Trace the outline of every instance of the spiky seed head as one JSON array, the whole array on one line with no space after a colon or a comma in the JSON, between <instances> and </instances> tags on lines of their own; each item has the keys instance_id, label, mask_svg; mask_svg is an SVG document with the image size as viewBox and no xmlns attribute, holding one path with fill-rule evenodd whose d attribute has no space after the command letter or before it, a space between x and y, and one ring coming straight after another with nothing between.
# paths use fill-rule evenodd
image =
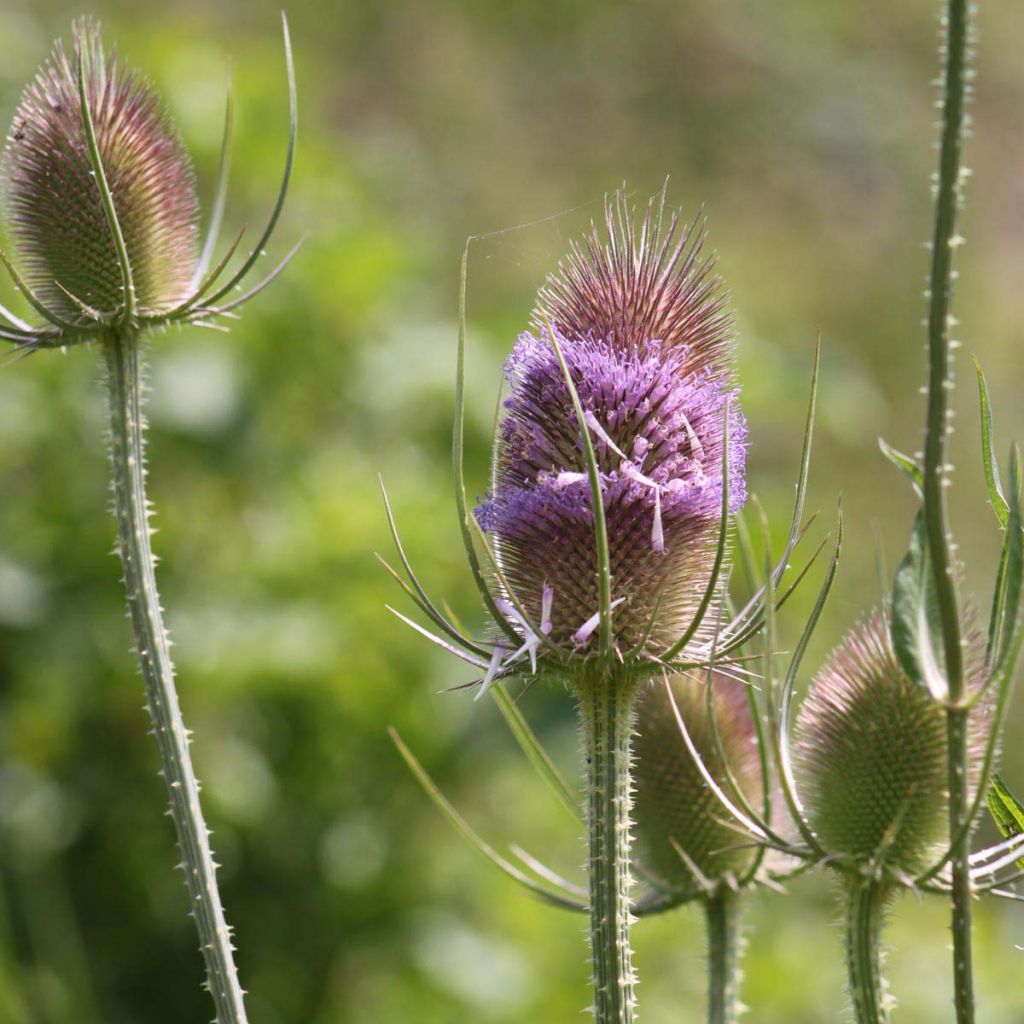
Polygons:
<instances>
[{"instance_id":1,"label":"spiky seed head","mask_svg":"<svg viewBox=\"0 0 1024 1024\"><path fill-rule=\"evenodd\" d=\"M914 877L931 865L942 849L948 833L946 719L944 710L902 670L891 641L888 610L874 612L850 631L814 680L800 710L795 728L794 771L811 825L827 852L839 862L860 871L872 868L893 878ZM975 756L983 746L988 710L983 704L971 713L970 734ZM968 660L972 689L980 682L981 659L972 651Z\"/></svg>"},{"instance_id":2,"label":"spiky seed head","mask_svg":"<svg viewBox=\"0 0 1024 1024\"><path fill-rule=\"evenodd\" d=\"M23 94L7 140L2 168L7 218L26 281L49 308L68 319L79 318L83 310L67 293L102 314L114 313L123 306L122 272L91 161L78 84L78 62L84 63L85 85L101 159L126 245L135 288L136 307L159 312L185 299L196 259L198 206L191 162L161 102L150 86L104 51L98 24L84 19L73 26L74 56L69 58L60 40Z\"/></svg>"},{"instance_id":3,"label":"spiky seed head","mask_svg":"<svg viewBox=\"0 0 1024 1024\"><path fill-rule=\"evenodd\" d=\"M598 561L590 485L581 428L552 340L560 347L580 399L599 467L611 566L615 644L621 652L644 640L650 624L649 644L662 650L682 634L708 581L721 510L723 445L728 430L730 508L737 511L744 501L746 427L730 377L728 320L711 258L701 255L702 235L684 230L674 215L665 223L652 205L637 229L632 210L621 196L609 206L605 239L596 232L586 247L578 245L541 292L534 316L535 330L521 336L505 366L509 391L497 439L494 489L476 511L482 528L493 536L508 583L520 601L541 622L544 592L550 593L549 634L556 643L585 650L597 641L582 628L599 609Z\"/></svg>"},{"instance_id":4,"label":"spiky seed head","mask_svg":"<svg viewBox=\"0 0 1024 1024\"><path fill-rule=\"evenodd\" d=\"M685 744L664 686L660 683L644 691L638 703L637 731L634 740L634 814L635 854L641 878L649 878L666 889L700 892L705 881L713 885L742 877L750 869L756 851L740 847L743 838L725 823L727 814L706 783ZM757 806L761 800L762 778L754 725L744 683L717 672L711 684L712 708L728 769L748 800ZM706 681L686 675L675 675L670 682L675 700L700 757L716 781L727 788L726 774L708 715ZM672 841L682 849L703 878L697 878Z\"/></svg>"}]
</instances>

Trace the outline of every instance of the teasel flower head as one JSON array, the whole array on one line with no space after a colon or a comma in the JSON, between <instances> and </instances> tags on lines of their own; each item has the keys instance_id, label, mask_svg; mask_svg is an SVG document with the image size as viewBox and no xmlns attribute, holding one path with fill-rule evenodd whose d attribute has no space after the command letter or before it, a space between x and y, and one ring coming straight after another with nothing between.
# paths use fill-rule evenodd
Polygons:
<instances>
[{"instance_id":1,"label":"teasel flower head","mask_svg":"<svg viewBox=\"0 0 1024 1024\"><path fill-rule=\"evenodd\" d=\"M596 649L602 578L602 543L595 517L595 488L599 490L614 616L611 643L620 656L637 649L665 651L685 631L711 579L717 540L723 517L723 470L727 448L727 515L744 504L746 428L730 373L731 326L712 259L703 254L703 235L696 224L686 229L652 202L638 226L628 202L620 195L607 209L605 235L596 228L585 246L577 245L540 293L531 331L521 336L504 368L509 390L496 442L493 489L476 511L478 523L495 547L503 599L519 607L554 646L586 655Z\"/></svg>"},{"instance_id":2,"label":"teasel flower head","mask_svg":"<svg viewBox=\"0 0 1024 1024\"><path fill-rule=\"evenodd\" d=\"M683 673L671 676L665 685L655 685L644 691L637 704L637 729L634 741L634 849L638 876L649 886L668 892L685 892L691 897L710 896L719 886L737 887L750 879L758 863L758 849L740 840L679 732L676 710L682 716L704 766L724 788L735 782L750 802L761 802L764 776L745 682L720 672L707 680Z\"/></svg>"},{"instance_id":3,"label":"teasel flower head","mask_svg":"<svg viewBox=\"0 0 1024 1024\"><path fill-rule=\"evenodd\" d=\"M228 298L250 273L277 225L290 177L295 141L295 89L286 25L285 38L292 122L284 178L270 221L248 257L230 274L227 269L242 240L241 234L210 270L224 209L233 113L229 95L220 171L207 236L200 247L198 198L191 161L159 96L145 80L105 50L98 24L85 18L73 24L73 49L69 52L60 41L21 96L0 163L5 216L16 261L0 252L13 283L43 322L34 325L0 307L0 338L18 344L19 354L90 339L114 326L134 329L185 322L211 326L263 289L293 256L295 249L275 271L249 291Z\"/></svg>"},{"instance_id":4,"label":"teasel flower head","mask_svg":"<svg viewBox=\"0 0 1024 1024\"><path fill-rule=\"evenodd\" d=\"M25 279L44 303L67 319L78 315L81 303L108 315L124 303L120 265L90 157L90 144L82 113L75 61L81 62L96 141L123 234L139 307L154 310L170 308L185 298L198 251L197 226L199 210L191 162L158 96L144 80L105 53L97 24L86 21L75 25L75 59L70 61L61 41L23 94L5 150L7 216Z\"/></svg>"},{"instance_id":5,"label":"teasel flower head","mask_svg":"<svg viewBox=\"0 0 1024 1024\"><path fill-rule=\"evenodd\" d=\"M948 839L948 792L945 709L902 669L892 643L888 609L875 612L851 630L814 680L796 721L793 756L794 774L806 808L807 821L832 862L890 881L912 881L938 859ZM977 767L985 747L991 710L982 701L973 707L970 724L971 764ZM978 692L984 670L984 658L978 654L977 638L971 635L967 649L971 692Z\"/></svg>"}]
</instances>

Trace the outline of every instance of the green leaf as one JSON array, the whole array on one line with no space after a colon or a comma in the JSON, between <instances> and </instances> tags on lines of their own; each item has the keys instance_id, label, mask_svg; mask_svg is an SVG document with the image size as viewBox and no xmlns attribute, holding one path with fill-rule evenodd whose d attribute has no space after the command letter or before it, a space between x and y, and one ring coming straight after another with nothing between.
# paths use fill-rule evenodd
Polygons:
<instances>
[{"instance_id":1,"label":"green leaf","mask_svg":"<svg viewBox=\"0 0 1024 1024\"><path fill-rule=\"evenodd\" d=\"M936 640L941 637L941 627L933 578L929 565L925 519L922 509L915 519L907 552L898 568L894 579L891 601L892 611L891 636L895 652L902 668L913 681L927 690L937 702L944 702L949 694L941 646Z\"/></svg>"},{"instance_id":2,"label":"green leaf","mask_svg":"<svg viewBox=\"0 0 1024 1024\"><path fill-rule=\"evenodd\" d=\"M988 797L988 808L995 824L1004 839L1009 839L1024 833L1024 805L1011 793L1000 775L995 774ZM1024 856L1016 861L1018 867L1024 869Z\"/></svg>"},{"instance_id":3,"label":"green leaf","mask_svg":"<svg viewBox=\"0 0 1024 1024\"><path fill-rule=\"evenodd\" d=\"M879 438L878 443L882 454L895 466L907 476L919 497L923 497L923 488L924 484L922 468L917 460L892 447L884 439Z\"/></svg>"},{"instance_id":4,"label":"green leaf","mask_svg":"<svg viewBox=\"0 0 1024 1024\"><path fill-rule=\"evenodd\" d=\"M1002 491L993 445L991 404L986 379L979 362L975 359L975 367L978 381L980 408L983 465L986 484L990 501L1001 526L1006 527L1009 520L1009 505Z\"/></svg>"},{"instance_id":5,"label":"green leaf","mask_svg":"<svg viewBox=\"0 0 1024 1024\"><path fill-rule=\"evenodd\" d=\"M1022 587L1024 580L1024 526L1022 522L1020 485L1022 474L1020 449L1015 445L1011 451L1010 466L1010 493L1007 508L1007 520L999 565L995 582L988 634L987 655L992 672L998 671L1010 647L1018 625Z\"/></svg>"}]
</instances>

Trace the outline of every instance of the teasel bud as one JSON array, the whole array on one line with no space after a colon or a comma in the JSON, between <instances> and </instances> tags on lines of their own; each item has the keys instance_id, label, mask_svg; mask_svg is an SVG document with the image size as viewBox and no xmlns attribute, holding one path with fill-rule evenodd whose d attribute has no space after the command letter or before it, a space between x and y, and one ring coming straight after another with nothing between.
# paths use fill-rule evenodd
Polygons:
<instances>
[{"instance_id":1,"label":"teasel bud","mask_svg":"<svg viewBox=\"0 0 1024 1024\"><path fill-rule=\"evenodd\" d=\"M663 650L677 640L691 618L709 580L723 508L723 448L728 444L728 508L735 512L744 502L746 427L731 381L729 359L732 331L712 258L702 255L703 239L695 227L685 230L674 216L664 227L660 212L651 207L638 230L626 200L620 196L607 210L607 239L595 228L586 246L578 245L540 293L531 331L521 336L504 368L509 390L496 442L494 488L477 510L479 525L493 538L506 586L555 646L586 652L595 646L601 567L584 433L593 444L604 510L614 616L613 646L621 653L641 644ZM576 413L574 397L578 397L584 422Z\"/></svg>"},{"instance_id":2,"label":"teasel bud","mask_svg":"<svg viewBox=\"0 0 1024 1024\"><path fill-rule=\"evenodd\" d=\"M816 677L797 717L793 755L795 776L811 828L834 864L885 882L910 883L939 859L948 839L948 770L945 708L903 670L892 645L888 609L876 611L851 630ZM972 764L979 763L988 734L989 710L983 702L972 709L969 728ZM985 662L972 635L967 648L969 692L977 692L982 682Z\"/></svg>"},{"instance_id":3,"label":"teasel bud","mask_svg":"<svg viewBox=\"0 0 1024 1024\"><path fill-rule=\"evenodd\" d=\"M8 138L4 158L7 218L25 281L48 309L69 322L78 319L86 308L101 316L111 317L126 305L121 261L94 166L77 76L80 61L95 141L122 234L135 294L131 301L142 312L153 313L171 309L187 298L198 253L197 228L199 209L191 162L159 97L146 82L104 50L98 24L82 19L73 28L75 59L70 59L60 41L23 94Z\"/></svg>"},{"instance_id":4,"label":"teasel bud","mask_svg":"<svg viewBox=\"0 0 1024 1024\"><path fill-rule=\"evenodd\" d=\"M675 709L664 684L653 685L640 696L637 708L637 729L634 741L634 849L638 875L650 885L672 892L688 892L694 897L709 896L722 885L737 889L754 867L759 853L727 822L727 817L680 734L675 707L683 718L690 738L706 768L726 790L734 782L751 803L761 803L763 787L761 761L745 682L717 671L710 680L683 673L669 678Z\"/></svg>"}]
</instances>

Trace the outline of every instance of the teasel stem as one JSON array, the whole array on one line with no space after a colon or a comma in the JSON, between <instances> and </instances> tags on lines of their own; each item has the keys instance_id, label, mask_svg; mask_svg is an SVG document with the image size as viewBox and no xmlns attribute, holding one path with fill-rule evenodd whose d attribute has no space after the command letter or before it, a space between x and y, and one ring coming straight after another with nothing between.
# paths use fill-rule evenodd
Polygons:
<instances>
[{"instance_id":1,"label":"teasel stem","mask_svg":"<svg viewBox=\"0 0 1024 1024\"><path fill-rule=\"evenodd\" d=\"M742 945L740 918L740 894L723 885L703 901L707 928L709 967L708 1012L708 1024L738 1024L741 1009L739 998L740 964Z\"/></svg>"},{"instance_id":2,"label":"teasel stem","mask_svg":"<svg viewBox=\"0 0 1024 1024\"><path fill-rule=\"evenodd\" d=\"M584 740L588 849L589 904L595 1024L633 1024L635 1011L635 979L630 942L630 814L632 805L631 750L637 684L601 658L590 664L582 678L575 680Z\"/></svg>"},{"instance_id":3,"label":"teasel stem","mask_svg":"<svg viewBox=\"0 0 1024 1024\"><path fill-rule=\"evenodd\" d=\"M103 341L110 409L112 483L120 552L130 616L163 776L170 797L170 810L182 856L182 864L207 970L207 981L216 1009L215 1024L247 1024L246 1012L234 962L231 935L223 913L206 824L200 807L199 788L189 753L189 733L184 724L175 687L173 667L156 584L145 482L142 359L138 334L129 328L112 328Z\"/></svg>"},{"instance_id":4,"label":"teasel stem","mask_svg":"<svg viewBox=\"0 0 1024 1024\"><path fill-rule=\"evenodd\" d=\"M942 128L929 292L928 327L929 370L924 475L924 508L929 551L942 634L947 690L947 725L953 955L954 967L954 998L957 1024L974 1024L969 865L967 713L962 705L965 685L960 621L945 493L948 476L946 453L952 375L951 308L953 285L953 252L961 241L955 229L965 173L962 164L969 29L969 0L948 0L945 24L945 56Z\"/></svg>"},{"instance_id":5,"label":"teasel stem","mask_svg":"<svg viewBox=\"0 0 1024 1024\"><path fill-rule=\"evenodd\" d=\"M953 951L954 1003L957 1024L974 1024L974 1013L971 888L969 859L970 849L970 823L967 819L970 812L969 778L970 772L968 738L968 710L957 707L948 707L946 714L948 757L949 821L952 846L950 852Z\"/></svg>"},{"instance_id":6,"label":"teasel stem","mask_svg":"<svg viewBox=\"0 0 1024 1024\"><path fill-rule=\"evenodd\" d=\"M885 890L878 881L864 879L854 879L849 882L847 902L845 942L850 994L857 1024L887 1024L889 1018L884 981L881 966L880 935L886 900Z\"/></svg>"}]
</instances>

